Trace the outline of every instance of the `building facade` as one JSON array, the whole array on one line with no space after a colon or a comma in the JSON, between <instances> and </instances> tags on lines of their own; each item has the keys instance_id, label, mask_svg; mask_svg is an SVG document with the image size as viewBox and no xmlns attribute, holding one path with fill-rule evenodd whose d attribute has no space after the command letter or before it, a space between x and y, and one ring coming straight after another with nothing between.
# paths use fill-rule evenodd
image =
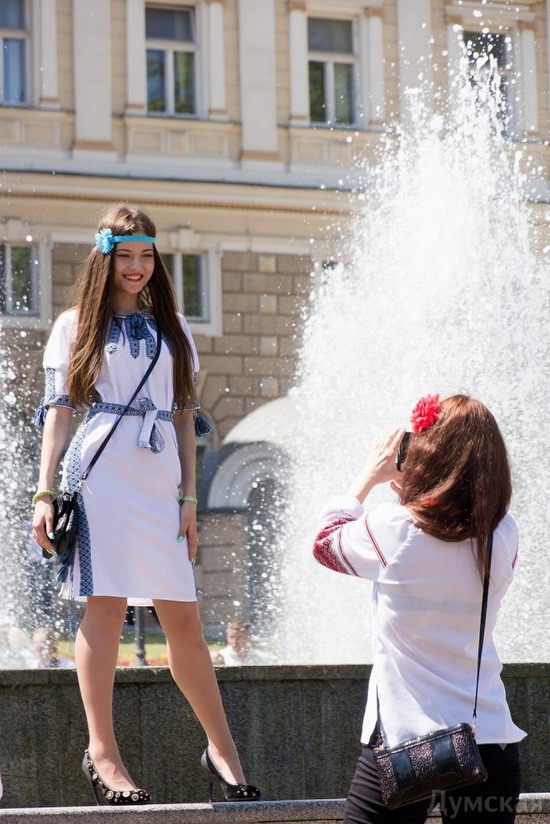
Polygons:
<instances>
[{"instance_id":1,"label":"building facade","mask_svg":"<svg viewBox=\"0 0 550 824\"><path fill-rule=\"evenodd\" d=\"M450 101L464 42L473 61L491 53L498 63L503 85L507 137L511 147L528 145L531 162L537 169L536 220L544 220L542 205L548 198L550 171L550 101L549 68L550 0L479 0L112 0L2 0L0 13L3 60L0 70L0 307L4 346L11 344L18 362L18 384L25 387L30 402L40 395L40 351L54 317L71 302L71 289L89 249L98 215L112 201L129 200L152 214L182 308L190 322L201 360L200 391L203 408L216 426L203 449L201 563L197 566L204 621L214 628L238 610L254 611L263 573L250 534L251 515L276 493L284 446L276 419L287 414L284 400L293 384L303 319L315 272L346 254L340 241L351 211L356 163L373 158L382 138L394 124L407 121L407 90L422 85L427 106L436 111Z\"/></svg>"}]
</instances>

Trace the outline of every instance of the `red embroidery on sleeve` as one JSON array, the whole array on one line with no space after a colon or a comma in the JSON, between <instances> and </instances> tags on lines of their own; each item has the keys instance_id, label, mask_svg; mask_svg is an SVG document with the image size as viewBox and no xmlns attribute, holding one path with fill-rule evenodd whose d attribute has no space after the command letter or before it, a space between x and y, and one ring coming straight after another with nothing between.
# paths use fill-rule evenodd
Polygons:
<instances>
[{"instance_id":1,"label":"red embroidery on sleeve","mask_svg":"<svg viewBox=\"0 0 550 824\"><path fill-rule=\"evenodd\" d=\"M313 554L316 560L321 564L331 570L345 574L350 574L350 568L346 566L340 554L334 544L335 540L339 542L339 534L341 527L354 519L341 519L333 520L327 523L317 535L314 540L313 550Z\"/></svg>"}]
</instances>

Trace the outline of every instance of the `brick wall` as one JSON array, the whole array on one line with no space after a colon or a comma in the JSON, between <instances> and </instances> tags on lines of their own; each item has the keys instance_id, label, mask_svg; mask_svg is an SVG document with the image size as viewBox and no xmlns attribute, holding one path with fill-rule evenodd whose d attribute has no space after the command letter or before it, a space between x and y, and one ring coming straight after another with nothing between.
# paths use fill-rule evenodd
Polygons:
<instances>
[{"instance_id":1,"label":"brick wall","mask_svg":"<svg viewBox=\"0 0 550 824\"><path fill-rule=\"evenodd\" d=\"M195 336L201 362L201 401L205 410L215 423L218 442L222 440L234 425L246 415L270 400L285 395L293 384L297 351L301 337L302 309L310 288L311 259L305 256L225 252L222 260L223 294L223 335L216 338Z\"/></svg>"}]
</instances>

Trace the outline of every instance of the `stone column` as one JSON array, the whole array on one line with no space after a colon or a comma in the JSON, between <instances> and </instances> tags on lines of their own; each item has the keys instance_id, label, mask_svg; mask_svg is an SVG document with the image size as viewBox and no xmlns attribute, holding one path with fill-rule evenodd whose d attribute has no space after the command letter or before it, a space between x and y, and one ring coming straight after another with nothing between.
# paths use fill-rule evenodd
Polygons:
<instances>
[{"instance_id":1,"label":"stone column","mask_svg":"<svg viewBox=\"0 0 550 824\"><path fill-rule=\"evenodd\" d=\"M290 87L290 126L303 126L309 124L309 90L308 67L308 42L306 4L304 0L287 0L287 10L289 14L289 65Z\"/></svg>"},{"instance_id":2,"label":"stone column","mask_svg":"<svg viewBox=\"0 0 550 824\"><path fill-rule=\"evenodd\" d=\"M240 78L242 132L241 155L242 160L279 161L277 134L276 63L275 30L275 13L274 0L238 0L238 11Z\"/></svg>"},{"instance_id":3,"label":"stone column","mask_svg":"<svg viewBox=\"0 0 550 824\"><path fill-rule=\"evenodd\" d=\"M208 6L208 50L209 72L209 93L208 116L214 120L227 120L226 101L225 50L224 23L224 10L225 0L207 0Z\"/></svg>"},{"instance_id":4,"label":"stone column","mask_svg":"<svg viewBox=\"0 0 550 824\"><path fill-rule=\"evenodd\" d=\"M59 109L58 84L58 63L57 56L58 52L57 37L57 0L33 0L32 11L32 19L37 24L33 26L33 35L35 31L38 38L38 47L39 63L37 99L38 105L43 108Z\"/></svg>"},{"instance_id":5,"label":"stone column","mask_svg":"<svg viewBox=\"0 0 550 824\"><path fill-rule=\"evenodd\" d=\"M127 77L126 86L127 90L126 113L137 115L145 114L147 109L146 43L145 32L145 0L126 0L126 69Z\"/></svg>"},{"instance_id":6,"label":"stone column","mask_svg":"<svg viewBox=\"0 0 550 824\"><path fill-rule=\"evenodd\" d=\"M366 114L367 121L364 125L373 126L383 126L385 115L384 51L383 29L384 8L371 7L365 9L360 31L361 43L361 56L363 95L363 107Z\"/></svg>"},{"instance_id":7,"label":"stone column","mask_svg":"<svg viewBox=\"0 0 550 824\"><path fill-rule=\"evenodd\" d=\"M73 0L74 38L74 74L75 138L73 149L89 151L112 151L112 81L111 58L111 10L109 0Z\"/></svg>"},{"instance_id":8,"label":"stone column","mask_svg":"<svg viewBox=\"0 0 550 824\"><path fill-rule=\"evenodd\" d=\"M536 134L539 128L538 113L538 97L536 55L535 31L536 25L534 21L519 21L518 26L520 37L520 63L519 70L521 74L521 95L523 116L522 130L528 135Z\"/></svg>"},{"instance_id":9,"label":"stone column","mask_svg":"<svg viewBox=\"0 0 550 824\"><path fill-rule=\"evenodd\" d=\"M422 89L424 103L429 110L433 107L433 91L431 6L430 0L397 0L397 23L399 58L399 85L401 120L402 124L409 119L408 110L407 91L413 89Z\"/></svg>"}]
</instances>

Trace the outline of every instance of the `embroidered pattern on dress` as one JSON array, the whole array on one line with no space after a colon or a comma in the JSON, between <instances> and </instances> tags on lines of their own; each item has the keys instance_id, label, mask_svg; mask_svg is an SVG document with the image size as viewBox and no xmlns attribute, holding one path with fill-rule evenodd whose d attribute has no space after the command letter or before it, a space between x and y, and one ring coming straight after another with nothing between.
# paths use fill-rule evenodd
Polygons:
<instances>
[{"instance_id":1,"label":"embroidered pattern on dress","mask_svg":"<svg viewBox=\"0 0 550 824\"><path fill-rule=\"evenodd\" d=\"M173 422L173 412L165 410L158 410L150 399L145 396L136 400L137 408L131 407L127 409L121 404L110 403L99 400L93 403L88 415L88 419L99 413L130 416L144 416L144 421L138 442L138 447L149 448L155 454L162 452L165 446L164 440L156 425L156 419Z\"/></svg>"},{"instance_id":2,"label":"embroidered pattern on dress","mask_svg":"<svg viewBox=\"0 0 550 824\"><path fill-rule=\"evenodd\" d=\"M156 339L150 331L150 325L156 333L157 328L155 319L147 317L142 313L137 312L130 315L112 317L107 337L106 351L111 354L117 350L119 341L123 333L127 338L131 355L134 359L139 356L141 339L145 341L146 356L152 360L156 351Z\"/></svg>"},{"instance_id":3,"label":"embroidered pattern on dress","mask_svg":"<svg viewBox=\"0 0 550 824\"><path fill-rule=\"evenodd\" d=\"M45 394L40 403L35 413L34 422L36 426L43 426L45 421L46 414L50 406L63 406L75 410L76 406L70 402L69 396L65 394L56 394L55 378L56 372L56 368L45 367Z\"/></svg>"},{"instance_id":4,"label":"embroidered pattern on dress","mask_svg":"<svg viewBox=\"0 0 550 824\"><path fill-rule=\"evenodd\" d=\"M93 595L93 577L91 561L91 545L89 529L82 493L78 492L76 498L77 526L77 543L80 567L80 579L79 596ZM64 476L64 486L69 492L73 492L78 486L81 476L81 450L90 417L89 413L77 431L67 451ZM71 553L67 553L68 557L61 558L61 568L58 574L59 581L65 581L70 569L72 574L74 566L75 547Z\"/></svg>"},{"instance_id":5,"label":"embroidered pattern on dress","mask_svg":"<svg viewBox=\"0 0 550 824\"><path fill-rule=\"evenodd\" d=\"M340 541L341 533L341 528L346 524L353 520L352 518L342 518L329 521L321 530L314 539L313 555L318 562L331 570L345 574L357 575L356 571L345 557Z\"/></svg>"}]
</instances>

